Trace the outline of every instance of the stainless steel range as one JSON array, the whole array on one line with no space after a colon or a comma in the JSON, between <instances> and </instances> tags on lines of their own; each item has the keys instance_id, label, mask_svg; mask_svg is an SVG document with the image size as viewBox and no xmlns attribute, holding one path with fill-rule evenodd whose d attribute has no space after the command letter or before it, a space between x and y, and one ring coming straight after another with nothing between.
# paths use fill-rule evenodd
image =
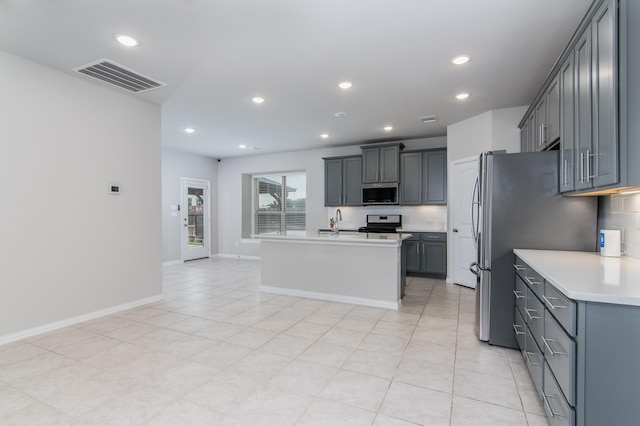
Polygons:
<instances>
[{"instance_id":1,"label":"stainless steel range","mask_svg":"<svg viewBox=\"0 0 640 426\"><path fill-rule=\"evenodd\" d=\"M402 215L396 214L392 214L390 215L367 215L367 226L358 228L359 232L374 233L397 233L397 228L402 227Z\"/></svg>"}]
</instances>

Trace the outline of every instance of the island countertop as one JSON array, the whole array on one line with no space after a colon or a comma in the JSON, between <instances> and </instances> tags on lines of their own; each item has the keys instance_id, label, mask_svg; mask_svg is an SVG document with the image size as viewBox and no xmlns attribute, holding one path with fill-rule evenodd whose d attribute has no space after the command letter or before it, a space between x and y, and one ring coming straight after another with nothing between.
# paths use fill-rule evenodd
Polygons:
<instances>
[{"instance_id":1,"label":"island countertop","mask_svg":"<svg viewBox=\"0 0 640 426\"><path fill-rule=\"evenodd\" d=\"M566 296L572 299L580 301L625 305L640 306L640 260L626 257L602 257L599 253L589 252L515 249L513 252L539 273L550 283Z\"/></svg>"},{"instance_id":2,"label":"island countertop","mask_svg":"<svg viewBox=\"0 0 640 426\"><path fill-rule=\"evenodd\" d=\"M401 245L402 241L411 237L411 234L403 233L365 233L349 232L327 233L320 233L310 231L303 235L287 235L265 234L256 235L255 237L262 240L308 243L356 245Z\"/></svg>"}]
</instances>

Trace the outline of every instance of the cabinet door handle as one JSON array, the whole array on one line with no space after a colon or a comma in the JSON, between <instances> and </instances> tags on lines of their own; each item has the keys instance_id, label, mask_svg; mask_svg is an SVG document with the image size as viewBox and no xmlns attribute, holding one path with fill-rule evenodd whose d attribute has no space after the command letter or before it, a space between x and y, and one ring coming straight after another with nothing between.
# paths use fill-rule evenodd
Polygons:
<instances>
[{"instance_id":1,"label":"cabinet door handle","mask_svg":"<svg viewBox=\"0 0 640 426\"><path fill-rule=\"evenodd\" d=\"M568 306L560 305L554 305L551 301L550 299L556 300L560 300L561 299L549 296L548 298L544 295L542 295L542 297L547 305L553 310L558 309L563 309L568 308Z\"/></svg>"},{"instance_id":2,"label":"cabinet door handle","mask_svg":"<svg viewBox=\"0 0 640 426\"><path fill-rule=\"evenodd\" d=\"M514 324L512 324L516 335L522 335L526 333L523 330L522 332L518 331L519 330L517 329L522 327L522 325Z\"/></svg>"},{"instance_id":3,"label":"cabinet door handle","mask_svg":"<svg viewBox=\"0 0 640 426\"><path fill-rule=\"evenodd\" d=\"M584 153L581 152L580 155L580 183L584 183L585 182L584 177Z\"/></svg>"},{"instance_id":4,"label":"cabinet door handle","mask_svg":"<svg viewBox=\"0 0 640 426\"><path fill-rule=\"evenodd\" d=\"M551 356L560 355L567 355L566 353L558 351L554 351L551 347L549 343L550 342L558 342L557 340L553 339L548 339L543 336L541 336L542 339L545 346L548 350Z\"/></svg>"},{"instance_id":5,"label":"cabinet door handle","mask_svg":"<svg viewBox=\"0 0 640 426\"><path fill-rule=\"evenodd\" d=\"M526 270L526 267L521 265L515 264L513 264L514 268L518 271Z\"/></svg>"},{"instance_id":6,"label":"cabinet door handle","mask_svg":"<svg viewBox=\"0 0 640 426\"><path fill-rule=\"evenodd\" d=\"M526 277L524 278L530 286L540 285L543 283L538 281L533 281L533 279L529 277Z\"/></svg>"},{"instance_id":7,"label":"cabinet door handle","mask_svg":"<svg viewBox=\"0 0 640 426\"><path fill-rule=\"evenodd\" d=\"M533 309L525 309L525 311L530 320L542 319L541 318L540 316L531 315L533 314L530 312L537 312L537 310Z\"/></svg>"},{"instance_id":8,"label":"cabinet door handle","mask_svg":"<svg viewBox=\"0 0 640 426\"><path fill-rule=\"evenodd\" d=\"M529 352L524 352L527 362L530 366L540 366L543 364L539 363L535 363L531 361L531 356L537 355L535 353Z\"/></svg>"},{"instance_id":9,"label":"cabinet door handle","mask_svg":"<svg viewBox=\"0 0 640 426\"><path fill-rule=\"evenodd\" d=\"M513 290L514 296L515 294L516 299L523 298L525 298L525 296L520 294L522 293L522 292L515 290Z\"/></svg>"},{"instance_id":10,"label":"cabinet door handle","mask_svg":"<svg viewBox=\"0 0 640 426\"><path fill-rule=\"evenodd\" d=\"M558 398L552 395L549 395L543 392L542 394L544 402L549 411L551 415L551 417L567 417L559 413L555 413L551 407L549 403L548 398Z\"/></svg>"},{"instance_id":11,"label":"cabinet door handle","mask_svg":"<svg viewBox=\"0 0 640 426\"><path fill-rule=\"evenodd\" d=\"M586 181L591 183L591 179L595 177L595 174L592 174L592 158L596 155L589 152L591 151L587 149L586 154Z\"/></svg>"},{"instance_id":12,"label":"cabinet door handle","mask_svg":"<svg viewBox=\"0 0 640 426\"><path fill-rule=\"evenodd\" d=\"M568 160L565 159L564 161L563 174L563 186L565 186L565 188L568 184Z\"/></svg>"}]
</instances>

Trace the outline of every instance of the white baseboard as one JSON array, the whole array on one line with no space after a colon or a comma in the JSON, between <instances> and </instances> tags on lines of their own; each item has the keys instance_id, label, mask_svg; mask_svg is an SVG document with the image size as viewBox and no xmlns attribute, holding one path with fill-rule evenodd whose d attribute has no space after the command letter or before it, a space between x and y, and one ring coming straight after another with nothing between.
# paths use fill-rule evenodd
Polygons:
<instances>
[{"instance_id":1,"label":"white baseboard","mask_svg":"<svg viewBox=\"0 0 640 426\"><path fill-rule=\"evenodd\" d=\"M184 261L182 260L172 260L174 261L169 261L163 262L162 266L165 267L174 265L178 265L184 263Z\"/></svg>"},{"instance_id":2,"label":"white baseboard","mask_svg":"<svg viewBox=\"0 0 640 426\"><path fill-rule=\"evenodd\" d=\"M264 292L289 296L301 297L335 302L375 307L394 310L398 310L401 304L401 301L395 302L386 302L378 300L354 297L324 293L306 291L282 288L278 287L266 286L261 285L259 289Z\"/></svg>"},{"instance_id":3,"label":"white baseboard","mask_svg":"<svg viewBox=\"0 0 640 426\"><path fill-rule=\"evenodd\" d=\"M16 333L0 336L0 346L9 343L62 328L90 320L105 316L147 304L158 302L164 300L164 295L158 295L147 298L138 300L82 315L55 322L21 331Z\"/></svg>"},{"instance_id":4,"label":"white baseboard","mask_svg":"<svg viewBox=\"0 0 640 426\"><path fill-rule=\"evenodd\" d=\"M231 258L235 258L249 260L260 260L260 256L249 256L243 255L229 254L219 253L211 256L212 257Z\"/></svg>"}]
</instances>

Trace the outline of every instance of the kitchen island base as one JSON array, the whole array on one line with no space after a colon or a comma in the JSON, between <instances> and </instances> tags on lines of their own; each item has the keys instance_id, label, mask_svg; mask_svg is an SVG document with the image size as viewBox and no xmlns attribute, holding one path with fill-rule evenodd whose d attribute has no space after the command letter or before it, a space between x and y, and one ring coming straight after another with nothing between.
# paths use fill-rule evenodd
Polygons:
<instances>
[{"instance_id":1,"label":"kitchen island base","mask_svg":"<svg viewBox=\"0 0 640 426\"><path fill-rule=\"evenodd\" d=\"M260 290L272 293L397 310L400 305L404 277L402 265L402 237L398 235L388 239L379 236L369 239L359 234L355 236L304 238L275 237L261 238L261 283Z\"/></svg>"}]
</instances>

